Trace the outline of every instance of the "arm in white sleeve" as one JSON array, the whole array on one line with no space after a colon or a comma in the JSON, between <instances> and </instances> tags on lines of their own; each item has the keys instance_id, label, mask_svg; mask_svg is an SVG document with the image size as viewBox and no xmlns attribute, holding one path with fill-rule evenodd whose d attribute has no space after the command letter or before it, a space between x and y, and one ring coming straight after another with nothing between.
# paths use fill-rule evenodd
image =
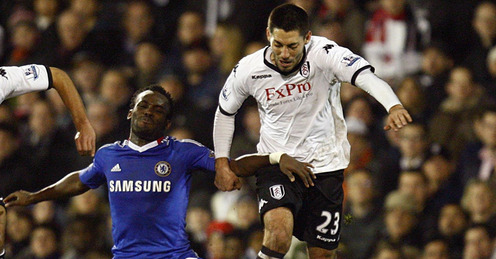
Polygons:
<instances>
[{"instance_id":1,"label":"arm in white sleeve","mask_svg":"<svg viewBox=\"0 0 496 259\"><path fill-rule=\"evenodd\" d=\"M378 77L370 70L366 70L361 72L357 77L355 82L356 86L357 86L367 92L383 105L387 112L389 112L390 108L401 103L400 101L388 83Z\"/></svg>"},{"instance_id":2,"label":"arm in white sleeve","mask_svg":"<svg viewBox=\"0 0 496 259\"><path fill-rule=\"evenodd\" d=\"M218 107L215 114L214 123L214 127L213 134L215 157L218 158L225 157L229 158L232 141L235 128L235 115L226 115L221 112Z\"/></svg>"}]
</instances>

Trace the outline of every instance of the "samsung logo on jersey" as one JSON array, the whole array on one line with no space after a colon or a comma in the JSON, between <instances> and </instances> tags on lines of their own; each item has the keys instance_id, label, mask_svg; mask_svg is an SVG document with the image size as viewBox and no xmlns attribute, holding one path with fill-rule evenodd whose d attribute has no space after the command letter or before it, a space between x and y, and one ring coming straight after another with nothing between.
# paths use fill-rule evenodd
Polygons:
<instances>
[{"instance_id":1,"label":"samsung logo on jersey","mask_svg":"<svg viewBox=\"0 0 496 259\"><path fill-rule=\"evenodd\" d=\"M109 180L109 191L112 192L170 192L171 186L171 181L160 181L152 180L143 181L137 180L139 181L125 180Z\"/></svg>"},{"instance_id":2,"label":"samsung logo on jersey","mask_svg":"<svg viewBox=\"0 0 496 259\"><path fill-rule=\"evenodd\" d=\"M252 79L263 79L270 78L273 76L270 74L266 74L264 75L252 75Z\"/></svg>"}]
</instances>

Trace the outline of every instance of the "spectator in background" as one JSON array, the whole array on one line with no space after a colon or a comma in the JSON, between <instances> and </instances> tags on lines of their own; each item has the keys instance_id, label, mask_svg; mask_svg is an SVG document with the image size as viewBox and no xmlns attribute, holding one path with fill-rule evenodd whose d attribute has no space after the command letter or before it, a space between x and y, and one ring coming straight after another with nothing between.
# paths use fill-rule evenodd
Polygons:
<instances>
[{"instance_id":1,"label":"spectator in background","mask_svg":"<svg viewBox=\"0 0 496 259\"><path fill-rule=\"evenodd\" d=\"M212 130L213 120L217 104L218 98L222 85L221 76L215 65L214 67L212 56L208 45L206 41L200 41L190 44L183 54L183 61L185 68L185 85L188 90L186 98L191 105L203 116L201 118L203 125L200 131L195 134L196 138L202 143L207 146L213 146L212 139Z\"/></svg>"},{"instance_id":2,"label":"spectator in background","mask_svg":"<svg viewBox=\"0 0 496 259\"><path fill-rule=\"evenodd\" d=\"M244 51L244 56L251 54L257 51L258 51L268 45L264 42L260 41L253 41L245 44Z\"/></svg>"},{"instance_id":3,"label":"spectator in background","mask_svg":"<svg viewBox=\"0 0 496 259\"><path fill-rule=\"evenodd\" d=\"M61 255L60 250L60 242L59 231L56 226L48 224L42 224L34 226L30 236L31 236L29 246L22 250L16 258L19 259L53 259L60 258Z\"/></svg>"},{"instance_id":4,"label":"spectator in background","mask_svg":"<svg viewBox=\"0 0 496 259\"><path fill-rule=\"evenodd\" d=\"M496 226L496 196L494 190L490 187L488 183L477 179L473 179L466 184L464 192L462 197L461 204L462 208L466 211L469 217L469 221L472 223L483 224L487 224L491 226Z\"/></svg>"},{"instance_id":5,"label":"spectator in background","mask_svg":"<svg viewBox=\"0 0 496 259\"><path fill-rule=\"evenodd\" d=\"M351 216L351 222L343 224L341 238L345 250L350 259L369 258L372 253L372 249L376 241L383 226L381 217L382 211L378 205L377 200L377 190L374 184L373 178L370 172L366 170L349 171L346 175L345 182L347 189L347 199L343 214ZM360 235L359 239L355 238Z\"/></svg>"},{"instance_id":6,"label":"spectator in background","mask_svg":"<svg viewBox=\"0 0 496 259\"><path fill-rule=\"evenodd\" d=\"M171 62L171 68L181 76L186 76L185 68L184 67L183 52L191 45L196 42L203 41L206 39L205 24L205 19L202 13L198 11L192 10L187 10L181 14L178 20L178 25L176 35L177 33L176 37L173 41L171 48L167 53Z\"/></svg>"},{"instance_id":7,"label":"spectator in background","mask_svg":"<svg viewBox=\"0 0 496 259\"><path fill-rule=\"evenodd\" d=\"M397 185L400 172L405 171L413 171L420 170L429 153L430 143L426 130L425 125L414 122L413 123L405 126L398 134L398 149L393 148L379 157L380 171L381 175L378 184L382 194L384 195L395 189Z\"/></svg>"},{"instance_id":8,"label":"spectator in background","mask_svg":"<svg viewBox=\"0 0 496 259\"><path fill-rule=\"evenodd\" d=\"M378 104L374 100L370 99L370 96L360 94L356 96L349 99L344 108L345 117L348 122L354 120L359 123L363 123L365 126L365 132L362 132L363 137L370 143L370 147L373 151L378 153L383 151L387 145L386 141L384 137L384 131L382 126L375 123L376 119L379 115L374 106L374 104Z\"/></svg>"},{"instance_id":9,"label":"spectator in background","mask_svg":"<svg viewBox=\"0 0 496 259\"><path fill-rule=\"evenodd\" d=\"M475 139L474 131L472 126L474 118L475 110L487 101L482 89L473 79L472 73L468 68L462 67L455 67L450 74L450 78L445 87L448 96L443 100L438 109L434 114L429 122L429 133L432 140L447 148L455 160L457 160L463 147L469 142Z\"/></svg>"},{"instance_id":10,"label":"spectator in background","mask_svg":"<svg viewBox=\"0 0 496 259\"><path fill-rule=\"evenodd\" d=\"M476 224L469 227L465 233L465 243L463 251L463 259L482 259L490 257L494 248L494 230L490 226L483 224Z\"/></svg>"},{"instance_id":11,"label":"spectator in background","mask_svg":"<svg viewBox=\"0 0 496 259\"><path fill-rule=\"evenodd\" d=\"M451 160L449 155L441 153L432 155L426 160L422 166L422 171L427 180L427 195L429 198L428 205L435 215L437 215L443 206L450 203L458 203L460 200L463 187L460 185L455 173L455 163Z\"/></svg>"},{"instance_id":12,"label":"spectator in background","mask_svg":"<svg viewBox=\"0 0 496 259\"><path fill-rule=\"evenodd\" d=\"M99 94L99 84L104 68L103 64L94 56L90 53L84 52L76 54L73 60L72 73L72 78L74 79L74 83L79 91L84 102L87 103L98 98Z\"/></svg>"},{"instance_id":13,"label":"spectator in background","mask_svg":"<svg viewBox=\"0 0 496 259\"><path fill-rule=\"evenodd\" d=\"M397 191L393 191L388 194L385 201L384 206L385 211L384 222L385 227L382 232L382 237L378 240L386 241L396 245L403 249L408 248L419 249L422 243L421 234L417 231L418 217L418 204L413 196Z\"/></svg>"},{"instance_id":14,"label":"spectator in background","mask_svg":"<svg viewBox=\"0 0 496 259\"><path fill-rule=\"evenodd\" d=\"M350 157L350 162L345 172L361 169L367 168L371 170L377 169L377 167L374 160L375 156L372 146L371 142L368 138L368 134L369 132L365 124L360 120L354 117L350 117L346 119L347 127L347 137L349 142L351 146Z\"/></svg>"},{"instance_id":15,"label":"spectator in background","mask_svg":"<svg viewBox=\"0 0 496 259\"><path fill-rule=\"evenodd\" d=\"M353 0L323 0L318 12L319 20L329 20L337 21L341 25L342 31L346 40L345 44L335 41L340 45L348 48L355 53L361 53L362 47L364 42L365 30L366 16L360 9L356 7ZM328 39L334 40L333 36Z\"/></svg>"},{"instance_id":16,"label":"spectator in background","mask_svg":"<svg viewBox=\"0 0 496 259\"><path fill-rule=\"evenodd\" d=\"M66 212L69 217L73 217L84 216L93 218L102 219L106 218L109 211L106 203L99 190L90 190L80 195L75 196L70 199L67 207Z\"/></svg>"},{"instance_id":17,"label":"spectator in background","mask_svg":"<svg viewBox=\"0 0 496 259\"><path fill-rule=\"evenodd\" d=\"M258 144L260 136L260 120L258 108L256 103L252 98L251 101L247 102L242 112L242 121L243 131L238 133L233 137L233 141L231 149L231 157L238 157L244 154L252 153L256 152L256 145Z\"/></svg>"},{"instance_id":18,"label":"spectator in background","mask_svg":"<svg viewBox=\"0 0 496 259\"><path fill-rule=\"evenodd\" d=\"M208 227L212 220L212 213L210 207L210 195L204 191L196 191L190 194L190 203L188 204L188 208L186 216L186 230L188 234L192 249L201 257L204 258L206 255L207 241L207 231Z\"/></svg>"},{"instance_id":19,"label":"spectator in background","mask_svg":"<svg viewBox=\"0 0 496 259\"><path fill-rule=\"evenodd\" d=\"M473 125L477 137L477 141L467 144L463 150L457 165L457 177L463 186L472 178L477 178L490 183L492 187L496 186L496 176L495 172L496 164L495 160L496 154L496 138L495 134L496 128L496 106L492 105L484 106L475 115L476 119Z\"/></svg>"},{"instance_id":20,"label":"spectator in background","mask_svg":"<svg viewBox=\"0 0 496 259\"><path fill-rule=\"evenodd\" d=\"M84 50L89 51L91 47L96 47L96 44L86 41L88 32L81 24L85 21L74 11L66 10L59 15L57 19L56 26L49 32L45 33L41 41L42 44L40 52L44 54L40 62L49 65L58 67L64 70L70 69L73 57L76 53Z\"/></svg>"},{"instance_id":21,"label":"spectator in background","mask_svg":"<svg viewBox=\"0 0 496 259\"><path fill-rule=\"evenodd\" d=\"M239 197L233 205L230 212L233 212L230 219L228 215L228 219L233 226L238 229L243 231L247 231L255 226L260 224L260 218L258 212L258 202L255 197L251 192L249 195L243 195ZM231 256L227 258L232 258Z\"/></svg>"},{"instance_id":22,"label":"spectator in background","mask_svg":"<svg viewBox=\"0 0 496 259\"><path fill-rule=\"evenodd\" d=\"M158 83L161 76L165 73L164 68L165 56L163 52L158 45L154 42L150 40L144 40L136 45L136 50L134 54L134 58L135 66L136 70L134 74L134 79L133 79L137 89L145 87L153 83Z\"/></svg>"},{"instance_id":23,"label":"spectator in background","mask_svg":"<svg viewBox=\"0 0 496 259\"><path fill-rule=\"evenodd\" d=\"M258 251L262 248L263 234L263 228L260 226L256 226L247 233L245 241L246 243L246 247L247 247L244 255L241 259L249 259L256 258Z\"/></svg>"},{"instance_id":24,"label":"spectator in background","mask_svg":"<svg viewBox=\"0 0 496 259\"><path fill-rule=\"evenodd\" d=\"M206 259L223 259L225 251L225 245L224 236L230 233L234 230L234 226L228 222L222 221L212 221L209 225L207 229L207 254Z\"/></svg>"},{"instance_id":25,"label":"spectator in background","mask_svg":"<svg viewBox=\"0 0 496 259\"><path fill-rule=\"evenodd\" d=\"M114 106L110 102L100 99L98 99L88 103L87 108L88 117L95 130L97 136L96 143L97 148L99 148L103 145L108 143L112 143L120 139L124 136L127 136L127 131L119 129L119 117ZM92 162L87 159L87 162Z\"/></svg>"},{"instance_id":26,"label":"spectator in background","mask_svg":"<svg viewBox=\"0 0 496 259\"><path fill-rule=\"evenodd\" d=\"M231 24L225 23L219 23L217 26L213 35L210 39L209 45L214 62L215 66L217 66L220 73L223 81L228 77L232 70L241 58L243 54L244 41L243 36L240 29L236 26Z\"/></svg>"},{"instance_id":27,"label":"spectator in background","mask_svg":"<svg viewBox=\"0 0 496 259\"><path fill-rule=\"evenodd\" d=\"M35 13L35 21L36 25L40 32L44 32L55 23L59 10L61 10L62 4L60 0L33 0L33 6Z\"/></svg>"},{"instance_id":28,"label":"spectator in background","mask_svg":"<svg viewBox=\"0 0 496 259\"><path fill-rule=\"evenodd\" d=\"M379 243L375 249L374 254L372 258L375 259L403 259L405 258L403 253L400 247L397 246L387 242L379 242Z\"/></svg>"},{"instance_id":29,"label":"spectator in background","mask_svg":"<svg viewBox=\"0 0 496 259\"><path fill-rule=\"evenodd\" d=\"M38 51L39 43L41 37L40 33L38 29L34 23L30 21L21 21L16 23L13 27L11 31L11 48L9 56L6 59L8 65L22 65L30 63L38 63L39 54Z\"/></svg>"},{"instance_id":30,"label":"spectator in background","mask_svg":"<svg viewBox=\"0 0 496 259\"><path fill-rule=\"evenodd\" d=\"M118 125L116 130L119 132L124 132L123 134L127 136L128 135L127 120L127 114L129 110L128 104L131 98L134 91L132 86L129 81L129 78L125 71L121 69L114 69L107 69L102 75L99 88L100 93L100 97L110 104L115 108L116 117L116 121Z\"/></svg>"},{"instance_id":31,"label":"spectator in background","mask_svg":"<svg viewBox=\"0 0 496 259\"><path fill-rule=\"evenodd\" d=\"M312 30L315 35L325 37L335 42L341 46L349 46L350 44L348 41L347 35L345 34L342 21L338 19L327 18L325 19L320 19L314 23Z\"/></svg>"},{"instance_id":32,"label":"spectator in background","mask_svg":"<svg viewBox=\"0 0 496 259\"><path fill-rule=\"evenodd\" d=\"M424 245L421 259L448 259L453 258L450 254L449 246L447 241L441 238L436 238L430 240Z\"/></svg>"},{"instance_id":33,"label":"spectator in background","mask_svg":"<svg viewBox=\"0 0 496 259\"><path fill-rule=\"evenodd\" d=\"M496 45L496 3L489 1L481 1L477 6L474 12L472 24L474 30L473 41L467 52L469 53L465 58L464 64L473 71L474 81L483 85L491 81L491 79L486 62L488 53L491 48Z\"/></svg>"},{"instance_id":34,"label":"spectator in background","mask_svg":"<svg viewBox=\"0 0 496 259\"><path fill-rule=\"evenodd\" d=\"M85 41L90 43L87 47L92 53L98 56L105 65L110 66L120 65L123 60L123 50L122 45L119 41L117 26L114 21L107 21L104 15L104 10L111 9L111 7L103 8L103 1L99 0L70 0L68 10L72 11L81 17L82 20L80 26L88 33Z\"/></svg>"},{"instance_id":35,"label":"spectator in background","mask_svg":"<svg viewBox=\"0 0 496 259\"><path fill-rule=\"evenodd\" d=\"M1 198L17 188L22 188L31 189L33 184L32 165L27 152L21 148L19 141L19 135L16 127L6 122L0 122L0 141L1 145L0 152L0 196Z\"/></svg>"},{"instance_id":36,"label":"spectator in background","mask_svg":"<svg viewBox=\"0 0 496 259\"><path fill-rule=\"evenodd\" d=\"M416 73L420 67L420 50L429 42L428 28L422 27L422 23L415 17L406 0L379 0L380 8L374 12L368 23L366 30L366 37L363 49L364 56L376 70L377 75L383 78L394 86L402 78L406 75Z\"/></svg>"},{"instance_id":37,"label":"spectator in background","mask_svg":"<svg viewBox=\"0 0 496 259\"><path fill-rule=\"evenodd\" d=\"M196 139L196 135L203 130L205 125L202 124L202 120L203 114L197 111L197 109L193 104L192 106L190 102L187 98L187 94L188 90L185 85L183 81L176 75L172 74L168 74L160 78L159 83L165 90L169 92L174 100L174 102L176 109L172 121L172 129L184 129L190 131L192 135L192 139Z\"/></svg>"},{"instance_id":38,"label":"spectator in background","mask_svg":"<svg viewBox=\"0 0 496 259\"><path fill-rule=\"evenodd\" d=\"M488 94L492 94L496 93L496 46L494 46L489 52L487 58L487 63L488 71L490 75L490 81L485 83L485 90L486 88Z\"/></svg>"},{"instance_id":39,"label":"spectator in background","mask_svg":"<svg viewBox=\"0 0 496 259\"><path fill-rule=\"evenodd\" d=\"M10 257L15 258L19 255L21 251L29 246L31 232L33 228L33 221L32 216L29 209L23 208L18 208L14 209L9 209L7 216L7 223L6 234L8 242L6 246L6 257L9 258Z\"/></svg>"},{"instance_id":40,"label":"spectator in background","mask_svg":"<svg viewBox=\"0 0 496 259\"><path fill-rule=\"evenodd\" d=\"M464 241L464 233L468 225L468 217L463 210L459 204L455 203L450 203L452 204L447 204L442 207L439 213L438 221L437 232L432 234L434 236L438 234L442 237L448 241L449 249L454 258L460 258L462 254Z\"/></svg>"},{"instance_id":41,"label":"spectator in background","mask_svg":"<svg viewBox=\"0 0 496 259\"><path fill-rule=\"evenodd\" d=\"M243 257L245 250L244 236L244 232L236 229L234 231L225 235L224 236L224 253L223 251L224 257L222 258L237 258L241 259Z\"/></svg>"},{"instance_id":42,"label":"spectator in background","mask_svg":"<svg viewBox=\"0 0 496 259\"><path fill-rule=\"evenodd\" d=\"M409 110L412 117L414 121L422 123L427 123L431 112L428 107L426 97L432 93L426 94L424 90L418 82L412 77L405 77L399 84L398 88L396 89L396 93L401 102L405 108Z\"/></svg>"},{"instance_id":43,"label":"spectator in background","mask_svg":"<svg viewBox=\"0 0 496 259\"><path fill-rule=\"evenodd\" d=\"M413 76L421 86L425 94L424 99L426 107L425 107L430 115L436 111L442 100L446 98L447 94L445 88L449 78L450 71L454 65L454 61L442 43L430 43L422 52L420 71Z\"/></svg>"},{"instance_id":44,"label":"spectator in background","mask_svg":"<svg viewBox=\"0 0 496 259\"><path fill-rule=\"evenodd\" d=\"M36 181L32 182L34 189L38 189L54 182L63 176L68 171L78 169L76 161L79 157L73 148L72 140L72 136L66 132L56 124L56 115L55 111L49 102L45 100L40 100L31 104L33 108L28 120L29 129L24 144L26 149L30 151L33 164L32 170L34 175L38 176Z\"/></svg>"},{"instance_id":45,"label":"spectator in background","mask_svg":"<svg viewBox=\"0 0 496 259\"><path fill-rule=\"evenodd\" d=\"M57 213L60 217L60 211L57 211L57 207L58 205L53 201L45 201L37 204L32 207L32 210L33 220L36 225L45 224L49 224L58 225L60 219L57 219Z\"/></svg>"},{"instance_id":46,"label":"spectator in background","mask_svg":"<svg viewBox=\"0 0 496 259\"><path fill-rule=\"evenodd\" d=\"M124 50L123 63L125 65L134 66L133 58L137 49L138 44L142 41L149 38L153 38L154 33L155 19L152 9L152 5L147 1L143 0L132 0L134 1L129 1L124 4L124 9L121 22L122 29L121 30L122 37L121 41L123 46L122 49Z\"/></svg>"},{"instance_id":47,"label":"spectator in background","mask_svg":"<svg viewBox=\"0 0 496 259\"><path fill-rule=\"evenodd\" d=\"M69 219L63 233L63 241L64 251L61 259L72 259L87 258L87 254L92 251L98 250L102 242L100 241L102 225L98 218L93 218L90 216L77 216Z\"/></svg>"}]
</instances>

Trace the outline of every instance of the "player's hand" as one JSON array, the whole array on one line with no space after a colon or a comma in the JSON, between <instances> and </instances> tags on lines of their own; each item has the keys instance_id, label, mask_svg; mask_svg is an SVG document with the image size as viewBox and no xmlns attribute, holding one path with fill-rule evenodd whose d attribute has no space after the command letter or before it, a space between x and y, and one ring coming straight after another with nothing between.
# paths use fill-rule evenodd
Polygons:
<instances>
[{"instance_id":1,"label":"player's hand","mask_svg":"<svg viewBox=\"0 0 496 259\"><path fill-rule=\"evenodd\" d=\"M75 141L78 152L81 156L94 156L95 154L96 147L95 141L96 143L96 134L93 128L89 122L86 122L79 127L79 130L75 136Z\"/></svg>"},{"instance_id":2,"label":"player's hand","mask_svg":"<svg viewBox=\"0 0 496 259\"><path fill-rule=\"evenodd\" d=\"M4 200L6 207L21 206L25 206L31 204L30 200L31 194L32 193L22 190L14 192L8 195Z\"/></svg>"},{"instance_id":3,"label":"player's hand","mask_svg":"<svg viewBox=\"0 0 496 259\"><path fill-rule=\"evenodd\" d=\"M295 159L287 154L283 154L279 162L279 166L282 172L287 175L291 182L295 182L295 178L294 174L298 175L301 179L307 188L311 186L314 186L313 179L317 179L313 172L310 168L314 168L312 164L300 162Z\"/></svg>"},{"instance_id":4,"label":"player's hand","mask_svg":"<svg viewBox=\"0 0 496 259\"><path fill-rule=\"evenodd\" d=\"M395 131L397 131L409 123L412 122L412 118L408 112L403 106L398 104L398 105L393 106L389 111L389 113L386 124L384 127L384 130L388 130L392 129Z\"/></svg>"},{"instance_id":5,"label":"player's hand","mask_svg":"<svg viewBox=\"0 0 496 259\"><path fill-rule=\"evenodd\" d=\"M217 188L222 191L228 191L237 190L241 189L241 185L242 185L240 180L230 168L229 163L227 158L218 158L215 163L215 167L216 171L214 184Z\"/></svg>"}]
</instances>

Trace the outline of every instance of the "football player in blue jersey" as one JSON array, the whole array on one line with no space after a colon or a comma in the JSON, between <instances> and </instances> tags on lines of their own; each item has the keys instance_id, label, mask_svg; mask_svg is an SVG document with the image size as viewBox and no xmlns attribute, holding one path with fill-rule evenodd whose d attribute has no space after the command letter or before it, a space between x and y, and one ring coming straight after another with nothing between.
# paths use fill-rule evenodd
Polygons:
<instances>
[{"instance_id":1,"label":"football player in blue jersey","mask_svg":"<svg viewBox=\"0 0 496 259\"><path fill-rule=\"evenodd\" d=\"M133 97L128 115L131 126L129 139L104 146L97 151L93 163L86 168L69 174L58 182L39 191L32 193L21 190L8 195L5 200L6 207L23 206L43 201L78 195L106 183L108 187L114 245L112 249L115 258L199 258L190 246L185 229L185 219L190 187L191 171L198 168L215 171L215 159L211 150L192 140L178 140L164 135L164 131L169 127L173 113L173 102L171 96L161 86L155 85L137 91ZM295 174L302 178L310 179L313 175L308 164L299 162L287 155L283 155L278 162L269 155L246 155L230 162L232 170L239 176L252 175L256 169L279 162L282 170Z\"/></svg>"}]
</instances>

